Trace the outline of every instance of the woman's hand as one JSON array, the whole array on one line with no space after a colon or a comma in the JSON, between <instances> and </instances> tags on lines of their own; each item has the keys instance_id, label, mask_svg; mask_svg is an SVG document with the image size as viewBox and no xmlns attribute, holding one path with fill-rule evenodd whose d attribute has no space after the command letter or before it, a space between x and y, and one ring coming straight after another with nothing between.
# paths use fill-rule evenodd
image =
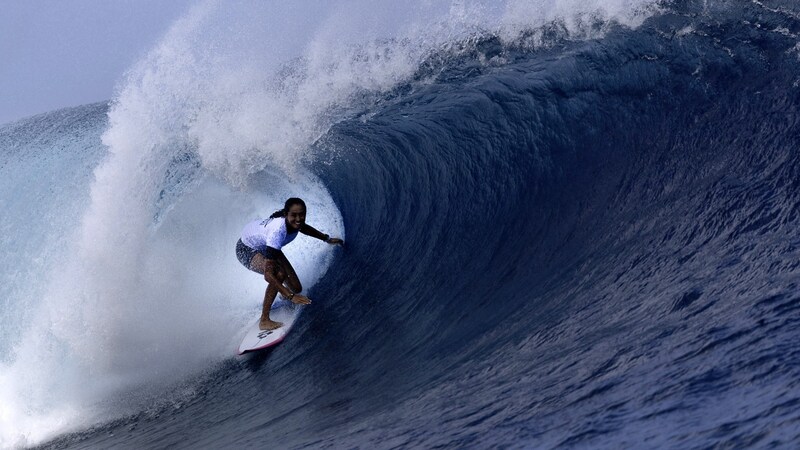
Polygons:
<instances>
[{"instance_id":1,"label":"woman's hand","mask_svg":"<svg viewBox=\"0 0 800 450\"><path fill-rule=\"evenodd\" d=\"M311 300L307 297L303 295L299 294L294 294L290 299L292 303L306 305L311 303Z\"/></svg>"},{"instance_id":2,"label":"woman's hand","mask_svg":"<svg viewBox=\"0 0 800 450\"><path fill-rule=\"evenodd\" d=\"M336 238L328 238L325 242L332 245L343 245L344 241L342 239Z\"/></svg>"}]
</instances>

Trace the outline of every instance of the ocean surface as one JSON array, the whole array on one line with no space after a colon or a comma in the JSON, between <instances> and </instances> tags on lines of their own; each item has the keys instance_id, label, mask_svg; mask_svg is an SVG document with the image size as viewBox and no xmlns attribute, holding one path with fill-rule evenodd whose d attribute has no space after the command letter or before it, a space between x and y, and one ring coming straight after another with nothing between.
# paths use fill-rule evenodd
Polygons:
<instances>
[{"instance_id":1,"label":"ocean surface","mask_svg":"<svg viewBox=\"0 0 800 450\"><path fill-rule=\"evenodd\" d=\"M293 2L275 5L204 2L191 10L127 73L110 101L55 111L0 126L0 448L797 448L800 444L800 5L793 1L575 1L536 2ZM265 282L239 265L233 250L243 224L277 210L290 195L306 199L310 225L347 241L341 249L302 236L285 249L312 300L285 341L273 350L238 358L235 348L259 310Z\"/></svg>"}]
</instances>

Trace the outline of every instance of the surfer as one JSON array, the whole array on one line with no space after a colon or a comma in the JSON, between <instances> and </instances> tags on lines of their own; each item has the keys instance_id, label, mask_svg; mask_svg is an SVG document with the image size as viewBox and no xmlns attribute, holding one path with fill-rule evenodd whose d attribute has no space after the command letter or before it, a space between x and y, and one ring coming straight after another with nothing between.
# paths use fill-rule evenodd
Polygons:
<instances>
[{"instance_id":1,"label":"surfer","mask_svg":"<svg viewBox=\"0 0 800 450\"><path fill-rule=\"evenodd\" d=\"M302 286L293 267L280 249L294 240L298 232L322 240L331 245L343 244L342 239L332 238L305 223L306 213L306 206L303 200L298 198L288 198L285 203L284 208L275 212L268 219L258 219L246 225L236 247L237 258L248 269L263 275L268 285L265 292L259 328L263 330L272 330L281 327L283 323L270 320L269 314L271 307L278 292L295 304L309 304L312 300L301 294Z\"/></svg>"}]
</instances>

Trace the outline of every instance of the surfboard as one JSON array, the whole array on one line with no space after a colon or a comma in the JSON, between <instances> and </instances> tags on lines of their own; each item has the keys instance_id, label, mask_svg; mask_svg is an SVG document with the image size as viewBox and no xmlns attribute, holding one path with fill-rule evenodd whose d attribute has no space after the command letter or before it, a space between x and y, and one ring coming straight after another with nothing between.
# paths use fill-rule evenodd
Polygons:
<instances>
[{"instance_id":1,"label":"surfboard","mask_svg":"<svg viewBox=\"0 0 800 450\"><path fill-rule=\"evenodd\" d=\"M284 339L291 329L302 309L302 306L294 304L288 301L276 299L270 311L270 318L274 321L282 322L283 326L274 330L263 330L259 329L260 313L252 325L248 328L247 332L238 349L239 355L268 348L278 344Z\"/></svg>"}]
</instances>

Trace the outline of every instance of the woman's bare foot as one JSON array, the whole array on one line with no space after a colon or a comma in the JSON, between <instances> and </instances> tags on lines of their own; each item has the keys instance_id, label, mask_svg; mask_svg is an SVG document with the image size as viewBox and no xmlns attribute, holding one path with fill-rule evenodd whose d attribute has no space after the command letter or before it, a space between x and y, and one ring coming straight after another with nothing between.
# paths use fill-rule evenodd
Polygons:
<instances>
[{"instance_id":1,"label":"woman's bare foot","mask_svg":"<svg viewBox=\"0 0 800 450\"><path fill-rule=\"evenodd\" d=\"M262 318L259 323L259 329L264 330L274 330L283 326L283 323L279 322L273 321L267 318L267 319Z\"/></svg>"}]
</instances>

